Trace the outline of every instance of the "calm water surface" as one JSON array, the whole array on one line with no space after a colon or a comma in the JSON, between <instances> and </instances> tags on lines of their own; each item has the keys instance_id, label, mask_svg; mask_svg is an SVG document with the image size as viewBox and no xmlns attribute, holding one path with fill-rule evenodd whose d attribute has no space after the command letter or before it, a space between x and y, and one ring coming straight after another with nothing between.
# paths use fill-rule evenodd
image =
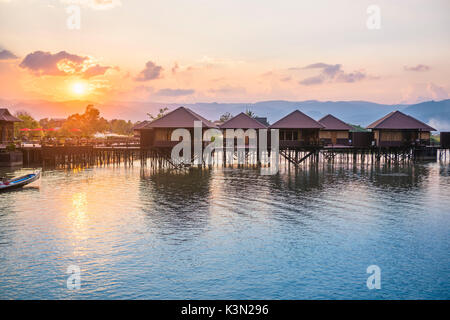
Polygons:
<instances>
[{"instance_id":1,"label":"calm water surface","mask_svg":"<svg viewBox=\"0 0 450 320\"><path fill-rule=\"evenodd\" d=\"M385 298L404 299L450 299L450 168L448 164L430 163L387 168L362 165L322 165L297 171L285 171L275 176L263 176L255 169L225 169L197 170L187 174L153 173L139 168L110 167L78 170L46 170L37 184L15 192L0 194L0 298L72 299L77 298L198 299L381 299ZM367 267L374 264L382 268L381 290L367 290ZM81 268L81 289L76 291L66 289L67 267L75 264ZM17 175L29 171L19 170L8 174Z\"/></svg>"}]
</instances>

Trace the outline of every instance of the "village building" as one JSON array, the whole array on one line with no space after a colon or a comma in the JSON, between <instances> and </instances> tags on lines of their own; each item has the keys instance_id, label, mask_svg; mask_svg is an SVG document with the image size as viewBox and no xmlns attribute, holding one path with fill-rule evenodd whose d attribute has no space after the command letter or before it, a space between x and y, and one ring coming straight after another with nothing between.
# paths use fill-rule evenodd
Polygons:
<instances>
[{"instance_id":1,"label":"village building","mask_svg":"<svg viewBox=\"0 0 450 320\"><path fill-rule=\"evenodd\" d=\"M319 131L319 135L320 141L325 145L341 145L348 146L350 139L350 132L354 128L346 123L330 114L329 114L317 121L325 127Z\"/></svg>"},{"instance_id":2,"label":"village building","mask_svg":"<svg viewBox=\"0 0 450 320\"><path fill-rule=\"evenodd\" d=\"M430 126L414 118L399 111L393 111L382 118L370 124L367 128L372 130L373 134L373 139L376 146L381 147L396 147L416 145L430 145L430 131L437 131Z\"/></svg>"},{"instance_id":3,"label":"village building","mask_svg":"<svg viewBox=\"0 0 450 320\"><path fill-rule=\"evenodd\" d=\"M266 125L256 119L251 117L245 113L241 112L241 113L234 117L226 121L219 126L223 131L223 138L225 142L226 136L226 129L242 129L245 131L249 129L253 129L256 130L257 138L258 140L258 129L267 129ZM249 136L245 136L245 145L248 146L249 142ZM237 138L235 138L235 147L237 144Z\"/></svg>"},{"instance_id":4,"label":"village building","mask_svg":"<svg viewBox=\"0 0 450 320\"><path fill-rule=\"evenodd\" d=\"M292 148L308 146L314 146L319 145L319 131L325 127L315 120L308 116L298 110L296 110L276 122L270 126L270 129L279 129L279 138L280 148Z\"/></svg>"},{"instance_id":5,"label":"village building","mask_svg":"<svg viewBox=\"0 0 450 320\"><path fill-rule=\"evenodd\" d=\"M189 109L185 107L180 107L155 120L141 124L135 127L134 130L139 132L141 148L149 148L153 147L162 148L171 148L180 142L176 141L171 141L171 135L174 130L183 128L189 130L193 142L194 132L194 121L200 121L202 125L202 130L204 131L211 128L219 129L215 124Z\"/></svg>"},{"instance_id":6,"label":"village building","mask_svg":"<svg viewBox=\"0 0 450 320\"><path fill-rule=\"evenodd\" d=\"M14 123L17 122L23 122L20 119L12 115L11 114L8 110L4 108L0 108L0 145L4 145L14 140Z\"/></svg>"},{"instance_id":7,"label":"village building","mask_svg":"<svg viewBox=\"0 0 450 320\"><path fill-rule=\"evenodd\" d=\"M263 124L264 126L269 127L270 125L267 119L267 117L255 117L254 119Z\"/></svg>"}]
</instances>

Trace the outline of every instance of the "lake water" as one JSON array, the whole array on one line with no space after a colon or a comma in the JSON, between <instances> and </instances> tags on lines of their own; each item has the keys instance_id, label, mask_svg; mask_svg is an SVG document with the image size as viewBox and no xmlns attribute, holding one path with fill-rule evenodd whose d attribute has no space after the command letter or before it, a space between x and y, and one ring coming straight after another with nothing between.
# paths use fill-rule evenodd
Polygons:
<instances>
[{"instance_id":1,"label":"lake water","mask_svg":"<svg viewBox=\"0 0 450 320\"><path fill-rule=\"evenodd\" d=\"M133 168L111 167L69 170L45 170L39 182L20 191L0 194L0 299L104 299L329 299L450 299L450 165L437 163L385 167L346 164L334 165L322 164L297 171L284 169L276 176L262 176L257 169L220 168L197 170L184 174L160 173L142 170L137 163ZM366 285L367 269L371 264L381 267L381 290L369 290ZM81 273L81 286L79 290L68 290L67 285L67 268L72 265L79 266ZM22 169L8 174L15 175L30 171Z\"/></svg>"}]
</instances>

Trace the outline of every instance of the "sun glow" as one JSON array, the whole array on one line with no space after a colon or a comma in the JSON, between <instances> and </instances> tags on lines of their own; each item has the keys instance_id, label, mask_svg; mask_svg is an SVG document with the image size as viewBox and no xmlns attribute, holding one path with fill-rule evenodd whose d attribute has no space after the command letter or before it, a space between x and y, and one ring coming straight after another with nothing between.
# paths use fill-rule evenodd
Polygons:
<instances>
[{"instance_id":1,"label":"sun glow","mask_svg":"<svg viewBox=\"0 0 450 320\"><path fill-rule=\"evenodd\" d=\"M86 94L87 90L87 86L86 83L82 82L76 82L72 85L71 90L75 95L76 95L80 96Z\"/></svg>"}]
</instances>

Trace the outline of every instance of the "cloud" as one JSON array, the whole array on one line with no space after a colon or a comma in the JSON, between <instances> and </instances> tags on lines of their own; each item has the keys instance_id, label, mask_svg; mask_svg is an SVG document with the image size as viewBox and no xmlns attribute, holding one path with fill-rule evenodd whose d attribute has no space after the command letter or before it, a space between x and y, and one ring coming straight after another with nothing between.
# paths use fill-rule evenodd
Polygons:
<instances>
[{"instance_id":1,"label":"cloud","mask_svg":"<svg viewBox=\"0 0 450 320\"><path fill-rule=\"evenodd\" d=\"M121 0L60 0L61 3L71 5L78 5L96 10L104 10L111 9L115 7L121 6Z\"/></svg>"},{"instance_id":2,"label":"cloud","mask_svg":"<svg viewBox=\"0 0 450 320\"><path fill-rule=\"evenodd\" d=\"M340 68L341 64L331 65L323 63L314 63L316 64L311 64L307 66L302 68L303 69L308 69L321 68L319 69L332 67L336 68Z\"/></svg>"},{"instance_id":3,"label":"cloud","mask_svg":"<svg viewBox=\"0 0 450 320\"><path fill-rule=\"evenodd\" d=\"M177 62L175 62L175 63L171 70L173 75L175 75L177 72L179 68L179 66Z\"/></svg>"},{"instance_id":4,"label":"cloud","mask_svg":"<svg viewBox=\"0 0 450 320\"><path fill-rule=\"evenodd\" d=\"M429 95L433 100L443 100L448 98L449 96L447 92L444 88L433 83L428 83L426 88Z\"/></svg>"},{"instance_id":5,"label":"cloud","mask_svg":"<svg viewBox=\"0 0 450 320\"><path fill-rule=\"evenodd\" d=\"M93 77L100 75L104 75L108 69L112 68L108 66L101 66L98 64L96 64L96 65L89 68L84 71L83 76L85 79Z\"/></svg>"},{"instance_id":6,"label":"cloud","mask_svg":"<svg viewBox=\"0 0 450 320\"><path fill-rule=\"evenodd\" d=\"M53 54L49 52L35 51L35 52L28 54L23 60L19 66L22 68L27 69L36 74L43 75L65 75L67 74L81 71L83 63L90 58L68 53L65 51L60 51L59 53Z\"/></svg>"},{"instance_id":7,"label":"cloud","mask_svg":"<svg viewBox=\"0 0 450 320\"><path fill-rule=\"evenodd\" d=\"M135 79L137 81L147 81L156 79L161 77L161 72L162 74L163 69L161 66L157 66L154 62L150 61L148 61L145 68L139 74Z\"/></svg>"},{"instance_id":8,"label":"cloud","mask_svg":"<svg viewBox=\"0 0 450 320\"><path fill-rule=\"evenodd\" d=\"M210 93L219 94L244 94L246 93L246 89L242 87L238 87L227 85L226 85L219 88L209 90Z\"/></svg>"},{"instance_id":9,"label":"cloud","mask_svg":"<svg viewBox=\"0 0 450 320\"><path fill-rule=\"evenodd\" d=\"M318 76L310 77L303 80L299 81L300 84L305 85L311 85L322 84L325 80L325 78L321 75Z\"/></svg>"},{"instance_id":10,"label":"cloud","mask_svg":"<svg viewBox=\"0 0 450 320\"><path fill-rule=\"evenodd\" d=\"M338 74L337 79L338 82L342 82L351 83L360 81L366 78L367 76L366 74L360 71L354 71L356 72L349 73L345 73L343 72Z\"/></svg>"},{"instance_id":11,"label":"cloud","mask_svg":"<svg viewBox=\"0 0 450 320\"><path fill-rule=\"evenodd\" d=\"M290 76L286 76L284 77L283 77L279 80L283 82L288 82L292 80L292 77Z\"/></svg>"},{"instance_id":12,"label":"cloud","mask_svg":"<svg viewBox=\"0 0 450 320\"><path fill-rule=\"evenodd\" d=\"M34 74L40 76L44 75L55 76L68 76L73 75L80 76L87 79L95 76L104 75L106 71L113 67L107 66L102 66L97 63L90 57L73 54L63 51L53 54L49 52L39 51L35 51L35 52L28 54L22 61L19 66L24 69L28 70Z\"/></svg>"},{"instance_id":13,"label":"cloud","mask_svg":"<svg viewBox=\"0 0 450 320\"><path fill-rule=\"evenodd\" d=\"M419 83L411 84L404 88L400 90L402 93L402 98L401 103L407 103L405 104L413 103L417 103L432 100L438 101L448 99L449 95L447 91L444 87L437 85L434 83L431 82L427 83Z\"/></svg>"},{"instance_id":14,"label":"cloud","mask_svg":"<svg viewBox=\"0 0 450 320\"><path fill-rule=\"evenodd\" d=\"M156 92L156 95L163 96L167 96L174 97L191 95L195 93L195 90L191 89L178 89L164 88L166 89L162 89Z\"/></svg>"},{"instance_id":15,"label":"cloud","mask_svg":"<svg viewBox=\"0 0 450 320\"><path fill-rule=\"evenodd\" d=\"M267 72L266 72L262 74L261 73L261 77L271 77L275 74L274 73L273 71L269 71Z\"/></svg>"},{"instance_id":16,"label":"cloud","mask_svg":"<svg viewBox=\"0 0 450 320\"><path fill-rule=\"evenodd\" d=\"M419 64L417 65L412 67L406 66L404 66L404 70L406 71L423 72L429 71L431 68L430 66L421 64Z\"/></svg>"},{"instance_id":17,"label":"cloud","mask_svg":"<svg viewBox=\"0 0 450 320\"><path fill-rule=\"evenodd\" d=\"M1 51L0 52L0 60L7 60L19 58L10 51L8 50L3 50Z\"/></svg>"},{"instance_id":18,"label":"cloud","mask_svg":"<svg viewBox=\"0 0 450 320\"><path fill-rule=\"evenodd\" d=\"M427 124L436 129L438 130L436 131L450 131L450 122L440 119L435 119L433 118L429 120Z\"/></svg>"},{"instance_id":19,"label":"cloud","mask_svg":"<svg viewBox=\"0 0 450 320\"><path fill-rule=\"evenodd\" d=\"M321 84L327 82L335 82L352 83L360 81L367 78L367 74L361 71L356 71L349 73L343 72L341 64L334 64L334 65L322 63L315 63L302 68L303 69L320 69L320 74L315 76L309 77L299 81L300 84L305 85L316 85ZM298 68L290 68L290 70L298 70Z\"/></svg>"}]
</instances>

